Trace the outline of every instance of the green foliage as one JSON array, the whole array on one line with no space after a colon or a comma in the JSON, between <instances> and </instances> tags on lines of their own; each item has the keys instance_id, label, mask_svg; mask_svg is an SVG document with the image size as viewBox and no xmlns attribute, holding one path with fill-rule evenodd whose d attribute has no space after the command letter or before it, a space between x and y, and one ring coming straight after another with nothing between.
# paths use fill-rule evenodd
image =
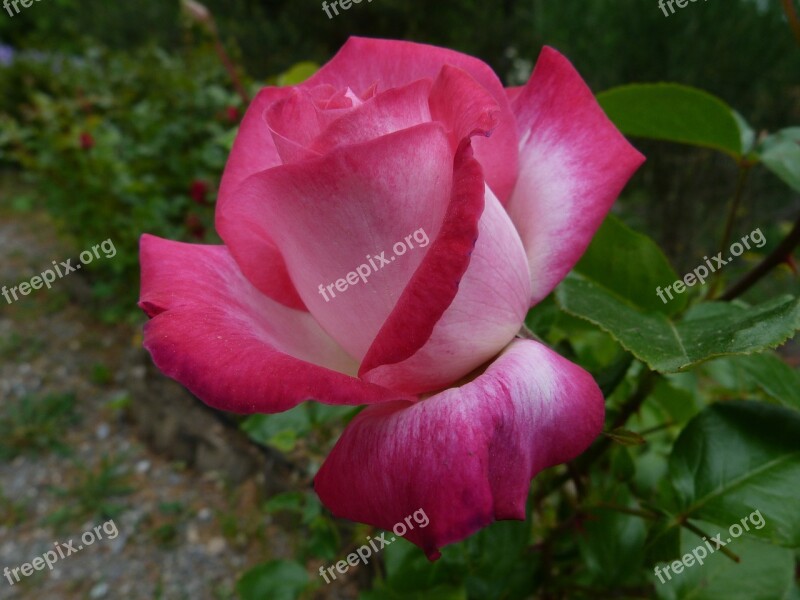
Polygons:
<instances>
[{"instance_id":1,"label":"green foliage","mask_svg":"<svg viewBox=\"0 0 800 600\"><path fill-rule=\"evenodd\" d=\"M273 496L265 506L265 510L271 514L291 515L302 533L302 537L298 542L300 557L319 557L329 561L335 558L341 542L341 536L332 520L323 512L321 503L316 495L310 492L303 493L297 492L289 492Z\"/></svg>"},{"instance_id":2,"label":"green foliage","mask_svg":"<svg viewBox=\"0 0 800 600\"><path fill-rule=\"evenodd\" d=\"M666 304L659 299L655 292L656 288L666 282L675 281L678 277L661 249L648 237L632 230L613 215L609 215L593 239L589 247L575 268L577 272L591 277L608 290L634 303L636 307L649 311L655 311L671 314L681 311L687 305L687 296L679 296L672 302Z\"/></svg>"},{"instance_id":3,"label":"green foliage","mask_svg":"<svg viewBox=\"0 0 800 600\"><path fill-rule=\"evenodd\" d=\"M764 514L766 523L760 528L752 528L750 534L790 547L800 547L800 513L795 505L787 500L796 494L800 480L800 414L796 411L759 402L727 402L713 405L689 423L676 442L670 458L670 474L677 499L677 508L682 518L701 519L726 527L758 509Z\"/></svg>"},{"instance_id":4,"label":"green foliage","mask_svg":"<svg viewBox=\"0 0 800 600\"><path fill-rule=\"evenodd\" d=\"M324 431L348 421L360 409L351 407L329 406L313 402L308 402L282 413L272 414L258 414L247 417L241 424L242 429L255 441L263 445L271 446L283 452L290 452L295 449L298 439L305 438L313 431Z\"/></svg>"},{"instance_id":5,"label":"green foliage","mask_svg":"<svg viewBox=\"0 0 800 600\"><path fill-rule=\"evenodd\" d=\"M0 358L11 361L24 362L28 361L37 355L44 349L45 345L44 341L40 338L34 337L23 336L16 332L12 332L7 336L0 338Z\"/></svg>"},{"instance_id":6,"label":"green foliage","mask_svg":"<svg viewBox=\"0 0 800 600\"><path fill-rule=\"evenodd\" d=\"M69 449L63 441L67 428L76 422L77 418L75 411L75 397L71 394L57 394L38 398L32 397L25 397L6 406L0 417L0 459L7 460L25 452L41 453L53 450L66 453Z\"/></svg>"},{"instance_id":7,"label":"green foliage","mask_svg":"<svg viewBox=\"0 0 800 600\"><path fill-rule=\"evenodd\" d=\"M719 551L709 554L702 565L695 563L677 575L671 574L671 578L662 583L653 575L656 597L660 600L768 600L796 598L797 588L793 580L795 560L792 551L763 543L746 536L734 540L729 549L739 557L740 562L735 562ZM695 534L681 536L680 552L673 558L690 554L696 547L705 547L703 540ZM702 529L715 535L721 530L700 522ZM662 569L666 562L658 564Z\"/></svg>"},{"instance_id":8,"label":"green foliage","mask_svg":"<svg viewBox=\"0 0 800 600\"><path fill-rule=\"evenodd\" d=\"M86 267L94 274L94 293L104 302L103 313L113 318L133 311L138 288L138 240L143 232L184 241L213 240L213 204L216 187L227 157L226 139L237 124L228 112L240 110L240 100L228 89L226 76L214 55L203 51L184 56L169 55L152 47L127 54L113 54L95 48L80 59L21 59L10 74L0 69L0 91L21 84L13 93L22 96L15 115L1 116L5 153L33 176L40 200L82 250L110 238L118 252L114 257L93 262ZM18 80L14 72L31 68L30 74Z\"/></svg>"},{"instance_id":9,"label":"green foliage","mask_svg":"<svg viewBox=\"0 0 800 600\"><path fill-rule=\"evenodd\" d=\"M588 278L578 275L571 275L557 288L556 297L565 311L592 322L608 332L638 358L657 371L668 372L686 369L711 358L732 354L749 354L778 346L793 336L800 325L800 301L791 297L779 298L754 307L715 304L707 314L690 319L675 323L660 313L644 313Z\"/></svg>"},{"instance_id":10,"label":"green foliage","mask_svg":"<svg viewBox=\"0 0 800 600\"><path fill-rule=\"evenodd\" d=\"M722 101L703 91L676 84L632 84L606 91L597 96L598 101L609 117L624 134L628 135L713 148L727 153L738 159L743 153L741 133L732 109Z\"/></svg>"},{"instance_id":11,"label":"green foliage","mask_svg":"<svg viewBox=\"0 0 800 600\"><path fill-rule=\"evenodd\" d=\"M270 598L276 600L295 600L308 584L308 575L303 565L293 561L281 560L274 560L256 567L246 572L238 582L236 590L241 600L261 600L265 598Z\"/></svg>"}]
</instances>

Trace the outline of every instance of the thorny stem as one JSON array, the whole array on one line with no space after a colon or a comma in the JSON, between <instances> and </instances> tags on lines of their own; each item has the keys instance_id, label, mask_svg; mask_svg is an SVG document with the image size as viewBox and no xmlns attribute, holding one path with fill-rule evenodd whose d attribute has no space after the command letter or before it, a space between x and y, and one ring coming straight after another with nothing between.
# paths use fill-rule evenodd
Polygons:
<instances>
[{"instance_id":1,"label":"thorny stem","mask_svg":"<svg viewBox=\"0 0 800 600\"><path fill-rule=\"evenodd\" d=\"M785 261L800 244L800 216L799 216L792 230L784 240L754 269L734 285L719 298L722 300L732 300L744 293L751 287L770 272L773 268Z\"/></svg>"}]
</instances>

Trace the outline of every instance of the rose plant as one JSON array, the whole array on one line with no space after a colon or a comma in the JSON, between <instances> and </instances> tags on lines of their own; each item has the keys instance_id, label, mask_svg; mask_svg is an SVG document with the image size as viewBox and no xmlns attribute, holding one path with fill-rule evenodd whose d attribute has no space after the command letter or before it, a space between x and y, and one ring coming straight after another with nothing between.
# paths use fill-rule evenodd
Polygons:
<instances>
[{"instance_id":1,"label":"rose plant","mask_svg":"<svg viewBox=\"0 0 800 600\"><path fill-rule=\"evenodd\" d=\"M145 234L141 241L142 286L140 305L151 319L145 326L145 344L159 368L213 407L239 413L275 413L309 400L342 405L370 405L351 422L314 480L317 494L335 515L387 529L421 507L430 516L430 526L410 531L406 537L435 559L441 546L458 541L497 519L523 519L530 481L541 469L576 458L602 430L604 398L592 376L541 343L517 337L529 308L547 296L581 257L619 192L644 159L612 125L575 69L556 50L545 48L527 86L505 90L494 72L480 60L449 50L406 42L353 38L314 76L298 86L262 89L246 113L223 175L215 222L224 246L181 244ZM328 302L318 293L318 286L361 264L373 250L388 247L419 227L430 233L431 243L374 274L369 281Z\"/></svg>"}]
</instances>

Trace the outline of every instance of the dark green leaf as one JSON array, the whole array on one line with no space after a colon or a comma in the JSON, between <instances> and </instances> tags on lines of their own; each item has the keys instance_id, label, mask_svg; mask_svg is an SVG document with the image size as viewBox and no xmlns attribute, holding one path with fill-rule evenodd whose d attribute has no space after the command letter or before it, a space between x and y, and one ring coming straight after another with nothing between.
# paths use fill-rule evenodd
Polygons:
<instances>
[{"instance_id":1,"label":"dark green leaf","mask_svg":"<svg viewBox=\"0 0 800 600\"><path fill-rule=\"evenodd\" d=\"M673 573L674 560L659 564L660 578L653 572L652 576L657 596L661 600L789 600L794 584L794 558L791 550L775 547L745 536L733 540L728 548L742 559L738 564L719 551L711 553L701 538L683 529L681 533L681 557L686 559L685 564L679 566L680 573ZM710 524L700 523L701 529L715 536L719 530ZM699 563L692 554L694 550L703 563ZM704 558L699 548L705 549L708 555ZM668 564L670 569L668 578L664 570Z\"/></svg>"},{"instance_id":2,"label":"dark green leaf","mask_svg":"<svg viewBox=\"0 0 800 600\"><path fill-rule=\"evenodd\" d=\"M592 583L604 586L622 585L635 579L643 558L643 549L647 530L642 518L612 510L595 509L584 525L584 534L577 539L585 567L588 569Z\"/></svg>"},{"instance_id":3,"label":"dark green leaf","mask_svg":"<svg viewBox=\"0 0 800 600\"><path fill-rule=\"evenodd\" d=\"M800 413L775 405L749 401L735 401L712 405L689 423L676 442L670 460L670 475L675 491L679 510L684 517L702 519L726 527L739 523L749 515L751 523L762 519L753 516L757 510L765 522L749 525L748 533L784 545L796 547L800 545L800 515L796 503L786 500L796 497L800 486Z\"/></svg>"},{"instance_id":4,"label":"dark green leaf","mask_svg":"<svg viewBox=\"0 0 800 600\"><path fill-rule=\"evenodd\" d=\"M597 283L580 274L572 273L557 288L556 297L562 308L569 313L590 321L611 334L628 350L655 370L665 372L683 370L715 357L736 354L748 354L777 346L789 339L800 326L800 302L790 297L783 297L752 307L715 303L714 315L687 319L676 324L660 313L644 312Z\"/></svg>"},{"instance_id":5,"label":"dark green leaf","mask_svg":"<svg viewBox=\"0 0 800 600\"><path fill-rule=\"evenodd\" d=\"M677 280L678 276L661 250L650 238L631 229L613 215L609 215L593 239L589 247L575 268L577 272L582 274L641 309L672 314L683 309L687 301L687 296L677 296L675 300L665 304L655 293L657 287Z\"/></svg>"},{"instance_id":6,"label":"dark green leaf","mask_svg":"<svg viewBox=\"0 0 800 600\"><path fill-rule=\"evenodd\" d=\"M597 96L598 101L614 124L626 135L669 141L711 148L727 153L738 159L742 154L742 133L732 110L725 102L703 91L679 84L660 83L626 85L603 92Z\"/></svg>"}]
</instances>

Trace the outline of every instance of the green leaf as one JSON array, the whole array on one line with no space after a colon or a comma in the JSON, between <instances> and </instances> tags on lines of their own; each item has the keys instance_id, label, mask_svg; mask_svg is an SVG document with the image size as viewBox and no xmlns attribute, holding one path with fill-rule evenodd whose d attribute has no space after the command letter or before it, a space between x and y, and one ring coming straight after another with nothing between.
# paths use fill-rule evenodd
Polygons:
<instances>
[{"instance_id":1,"label":"green leaf","mask_svg":"<svg viewBox=\"0 0 800 600\"><path fill-rule=\"evenodd\" d=\"M295 491L293 492L286 492L277 494L268 500L265 505L265 510L270 513L274 513L282 511L286 511L298 513L302 513L305 500L304 494L300 492Z\"/></svg>"},{"instance_id":2,"label":"green leaf","mask_svg":"<svg viewBox=\"0 0 800 600\"><path fill-rule=\"evenodd\" d=\"M733 393L747 393L756 387L782 405L800 410L800 371L794 369L784 362L777 354L769 352L747 356L730 357L709 363L708 367L725 366L731 381L723 382Z\"/></svg>"},{"instance_id":3,"label":"green leaf","mask_svg":"<svg viewBox=\"0 0 800 600\"><path fill-rule=\"evenodd\" d=\"M770 136L763 142L759 151L760 157L765 166L794 190L800 192L800 127L795 127L782 130Z\"/></svg>"},{"instance_id":4,"label":"green leaf","mask_svg":"<svg viewBox=\"0 0 800 600\"><path fill-rule=\"evenodd\" d=\"M584 532L578 538L578 543L585 568L588 570L592 584L607 587L624 584L631 581L635 582L643 559L643 551L647 530L642 518L607 509L593 509L584 525Z\"/></svg>"},{"instance_id":5,"label":"green leaf","mask_svg":"<svg viewBox=\"0 0 800 600\"><path fill-rule=\"evenodd\" d=\"M670 477L674 487L679 510L684 517L703 519L725 527L740 523L742 519L759 511L764 521L759 528L757 522L749 526L749 533L781 545L800 546L800 512L790 498L795 498L800 487L800 415L795 411L774 405L750 401L734 401L714 404L690 422L676 441L670 460Z\"/></svg>"},{"instance_id":6,"label":"green leaf","mask_svg":"<svg viewBox=\"0 0 800 600\"><path fill-rule=\"evenodd\" d=\"M366 592L362 592L359 596L359 600L467 600L466 590L460 587L444 586L439 586L424 591L412 592L401 592L395 591L387 587L383 586Z\"/></svg>"},{"instance_id":7,"label":"green leaf","mask_svg":"<svg viewBox=\"0 0 800 600\"><path fill-rule=\"evenodd\" d=\"M671 379L665 378L659 379L651 395L652 400L665 411L673 423L678 424L687 422L702 410L703 406L694 393L692 388L676 387L674 378L683 377L694 377L694 373L683 373L667 376Z\"/></svg>"},{"instance_id":8,"label":"green leaf","mask_svg":"<svg viewBox=\"0 0 800 600\"><path fill-rule=\"evenodd\" d=\"M698 89L674 83L658 83L654 84L637 84L618 87L598 94L597 100L615 125L626 135L662 140L715 149L739 159L743 153L742 142L743 135L732 108L718 98Z\"/></svg>"},{"instance_id":9,"label":"green leaf","mask_svg":"<svg viewBox=\"0 0 800 600\"><path fill-rule=\"evenodd\" d=\"M308 584L308 575L304 567L297 562L282 560L275 560L257 566L247 571L237 582L236 589L241 600L262 600L267 597L273 600L296 600L305 589Z\"/></svg>"},{"instance_id":10,"label":"green leaf","mask_svg":"<svg viewBox=\"0 0 800 600\"><path fill-rule=\"evenodd\" d=\"M386 548L382 556L386 566L386 588L390 588L396 593L419 593L462 580L466 565L463 559L463 546L466 542L443 548L441 558L432 564L417 547L404 539L400 539Z\"/></svg>"},{"instance_id":11,"label":"green leaf","mask_svg":"<svg viewBox=\"0 0 800 600\"><path fill-rule=\"evenodd\" d=\"M745 536L734 540L728 548L742 559L738 564L717 550L703 558L700 548L708 549L701 538L684 530L681 534L681 558L685 558L685 563L679 566L680 574L673 571L674 560L657 565L661 579L653 571L652 575L657 597L662 600L789 600L794 586L794 559L792 551L766 544ZM717 532L712 525L701 523L701 528L714 536ZM690 554L695 551L703 562L702 565ZM664 571L669 566L669 578Z\"/></svg>"},{"instance_id":12,"label":"green leaf","mask_svg":"<svg viewBox=\"0 0 800 600\"><path fill-rule=\"evenodd\" d=\"M650 238L631 229L616 217L609 215L604 221L587 250L575 268L577 272L585 275L640 308L672 314L683 309L688 299L686 296L679 296L673 301L665 304L655 293L657 287L678 279L677 273L673 269L668 260L656 243Z\"/></svg>"},{"instance_id":13,"label":"green leaf","mask_svg":"<svg viewBox=\"0 0 800 600\"><path fill-rule=\"evenodd\" d=\"M277 86L287 86L298 85L306 80L316 73L319 67L316 63L305 61L293 65L289 70L277 77Z\"/></svg>"},{"instance_id":14,"label":"green leaf","mask_svg":"<svg viewBox=\"0 0 800 600\"><path fill-rule=\"evenodd\" d=\"M756 133L743 117L737 111L733 111L733 115L739 127L741 140L741 145L743 150L743 154L750 154L755 146L756 140Z\"/></svg>"},{"instance_id":15,"label":"green leaf","mask_svg":"<svg viewBox=\"0 0 800 600\"><path fill-rule=\"evenodd\" d=\"M296 439L304 435L309 431L311 426L307 408L304 404L285 412L276 414L259 414L250 416L242 422L241 427L252 439L259 443L272 446L283 452L291 451L294 447Z\"/></svg>"},{"instance_id":16,"label":"green leaf","mask_svg":"<svg viewBox=\"0 0 800 600\"><path fill-rule=\"evenodd\" d=\"M638 358L648 364L654 371L667 372L684 370L717 356L758 352L777 346L789 339L800 326L800 301L786 296L752 307L721 303L704 305L689 318L677 323L670 320L663 314L643 311L597 283L580 274L572 273L557 288L555 297L564 311L593 323L609 333Z\"/></svg>"}]
</instances>

